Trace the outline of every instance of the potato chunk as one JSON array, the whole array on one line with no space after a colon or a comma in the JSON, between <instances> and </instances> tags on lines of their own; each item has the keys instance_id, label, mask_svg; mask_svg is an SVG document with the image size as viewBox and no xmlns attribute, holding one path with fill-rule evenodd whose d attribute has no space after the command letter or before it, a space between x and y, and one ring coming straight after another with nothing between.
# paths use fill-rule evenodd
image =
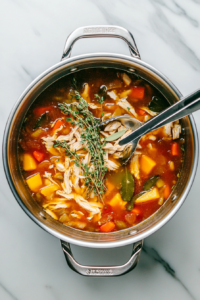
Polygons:
<instances>
[{"instance_id":1,"label":"potato chunk","mask_svg":"<svg viewBox=\"0 0 200 300\"><path fill-rule=\"evenodd\" d=\"M140 163L141 163L141 169L144 173L149 174L156 165L156 162L154 161L149 157L145 155L142 155Z\"/></svg>"},{"instance_id":2,"label":"potato chunk","mask_svg":"<svg viewBox=\"0 0 200 300\"><path fill-rule=\"evenodd\" d=\"M28 178L26 181L28 185L31 190L31 191L36 192L39 190L42 185L42 180L40 174L38 174L40 173L36 174Z\"/></svg>"},{"instance_id":3,"label":"potato chunk","mask_svg":"<svg viewBox=\"0 0 200 300\"><path fill-rule=\"evenodd\" d=\"M29 171L34 170L37 168L37 164L35 160L32 156L31 154L27 153L26 152L23 156L23 168L25 171Z\"/></svg>"},{"instance_id":4,"label":"potato chunk","mask_svg":"<svg viewBox=\"0 0 200 300\"><path fill-rule=\"evenodd\" d=\"M160 195L158 190L155 186L154 188L147 192L137 199L136 198L135 203L140 203L153 200L160 198Z\"/></svg>"}]
</instances>

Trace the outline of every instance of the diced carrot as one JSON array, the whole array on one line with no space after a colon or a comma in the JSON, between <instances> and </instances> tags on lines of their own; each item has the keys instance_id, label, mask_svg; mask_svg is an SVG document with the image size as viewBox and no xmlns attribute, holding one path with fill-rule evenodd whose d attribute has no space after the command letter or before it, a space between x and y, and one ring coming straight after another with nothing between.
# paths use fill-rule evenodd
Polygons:
<instances>
[{"instance_id":1,"label":"diced carrot","mask_svg":"<svg viewBox=\"0 0 200 300\"><path fill-rule=\"evenodd\" d=\"M171 192L171 189L169 185L167 183L166 186L164 188L164 196L165 200L168 198Z\"/></svg>"},{"instance_id":2,"label":"diced carrot","mask_svg":"<svg viewBox=\"0 0 200 300\"><path fill-rule=\"evenodd\" d=\"M142 116L146 115L146 112L144 110L140 109L138 109L138 114Z\"/></svg>"},{"instance_id":3,"label":"diced carrot","mask_svg":"<svg viewBox=\"0 0 200 300\"><path fill-rule=\"evenodd\" d=\"M180 152L179 145L177 142L173 142L171 148L171 153L174 157L175 156L179 155Z\"/></svg>"},{"instance_id":4,"label":"diced carrot","mask_svg":"<svg viewBox=\"0 0 200 300\"><path fill-rule=\"evenodd\" d=\"M134 98L142 100L144 97L145 88L140 86L136 86L132 88L131 96Z\"/></svg>"},{"instance_id":5,"label":"diced carrot","mask_svg":"<svg viewBox=\"0 0 200 300\"><path fill-rule=\"evenodd\" d=\"M33 154L34 158L39 162L42 162L40 161L44 160L45 154L42 152L38 151L34 151Z\"/></svg>"},{"instance_id":6,"label":"diced carrot","mask_svg":"<svg viewBox=\"0 0 200 300\"><path fill-rule=\"evenodd\" d=\"M141 215L142 213L140 209L138 208L134 208L130 211L133 213L137 216Z\"/></svg>"},{"instance_id":7,"label":"diced carrot","mask_svg":"<svg viewBox=\"0 0 200 300\"><path fill-rule=\"evenodd\" d=\"M110 221L100 227L100 231L103 232L111 232L115 227L115 223Z\"/></svg>"},{"instance_id":8,"label":"diced carrot","mask_svg":"<svg viewBox=\"0 0 200 300\"><path fill-rule=\"evenodd\" d=\"M52 108L52 106L47 106L45 107L39 107L34 109L33 112L33 113L37 115L41 115L48 111L50 111Z\"/></svg>"},{"instance_id":9,"label":"diced carrot","mask_svg":"<svg viewBox=\"0 0 200 300\"><path fill-rule=\"evenodd\" d=\"M58 129L64 124L63 120L59 119L58 119L54 125L53 128L53 130L57 130Z\"/></svg>"}]
</instances>

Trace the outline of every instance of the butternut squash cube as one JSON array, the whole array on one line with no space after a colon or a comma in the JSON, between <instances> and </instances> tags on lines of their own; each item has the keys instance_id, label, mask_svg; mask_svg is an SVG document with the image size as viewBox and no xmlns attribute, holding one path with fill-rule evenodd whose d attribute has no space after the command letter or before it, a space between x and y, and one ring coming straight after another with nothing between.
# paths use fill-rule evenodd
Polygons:
<instances>
[{"instance_id":1,"label":"butternut squash cube","mask_svg":"<svg viewBox=\"0 0 200 300\"><path fill-rule=\"evenodd\" d=\"M158 190L155 186L154 188L147 192L137 199L136 198L135 203L140 203L153 200L160 198L160 195Z\"/></svg>"},{"instance_id":2,"label":"butternut squash cube","mask_svg":"<svg viewBox=\"0 0 200 300\"><path fill-rule=\"evenodd\" d=\"M57 149L53 147L49 149L48 148L48 152L52 153L51 154L56 156L60 154L58 151L59 150L55 150Z\"/></svg>"},{"instance_id":3,"label":"butternut squash cube","mask_svg":"<svg viewBox=\"0 0 200 300\"><path fill-rule=\"evenodd\" d=\"M144 173L149 174L156 165L156 162L149 157L145 155L142 155L140 163L141 169Z\"/></svg>"},{"instance_id":4,"label":"butternut squash cube","mask_svg":"<svg viewBox=\"0 0 200 300\"><path fill-rule=\"evenodd\" d=\"M41 128L37 129L31 134L32 137L37 138L41 135L40 134L44 132L45 131Z\"/></svg>"},{"instance_id":5,"label":"butternut squash cube","mask_svg":"<svg viewBox=\"0 0 200 300\"><path fill-rule=\"evenodd\" d=\"M53 192L59 189L59 186L55 184L50 184L52 185L49 185L45 187L40 190L41 194L45 196L46 197L50 196Z\"/></svg>"},{"instance_id":6,"label":"butternut squash cube","mask_svg":"<svg viewBox=\"0 0 200 300\"><path fill-rule=\"evenodd\" d=\"M44 181L44 185L47 186L51 185L52 183L49 179L45 178Z\"/></svg>"},{"instance_id":7,"label":"butternut squash cube","mask_svg":"<svg viewBox=\"0 0 200 300\"><path fill-rule=\"evenodd\" d=\"M121 193L117 193L111 200L109 203L112 207L114 207L118 205L122 207L122 208L125 207L125 206L127 202L123 201L120 194Z\"/></svg>"},{"instance_id":8,"label":"butternut squash cube","mask_svg":"<svg viewBox=\"0 0 200 300\"><path fill-rule=\"evenodd\" d=\"M28 185L31 190L31 191L36 192L41 188L42 184L42 179L39 173L37 174L36 174L28 178L26 181Z\"/></svg>"},{"instance_id":9,"label":"butternut squash cube","mask_svg":"<svg viewBox=\"0 0 200 300\"><path fill-rule=\"evenodd\" d=\"M23 168L25 171L29 171L33 170L37 168L37 164L35 160L32 156L31 154L27 153L26 152L23 156Z\"/></svg>"}]
</instances>

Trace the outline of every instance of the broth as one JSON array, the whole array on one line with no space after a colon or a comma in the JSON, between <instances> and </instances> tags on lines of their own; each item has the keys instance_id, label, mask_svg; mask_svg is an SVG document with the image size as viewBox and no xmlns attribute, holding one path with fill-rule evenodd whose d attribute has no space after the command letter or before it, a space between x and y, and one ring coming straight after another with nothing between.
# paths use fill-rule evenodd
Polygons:
<instances>
[{"instance_id":1,"label":"broth","mask_svg":"<svg viewBox=\"0 0 200 300\"><path fill-rule=\"evenodd\" d=\"M117 121L110 123L104 128L98 129L95 125L104 120L120 115L129 114L142 122L146 121L167 106L166 100L156 89L143 79L112 69L104 69L96 68L85 70L66 76L50 86L40 95L28 111L21 129L19 140L19 156L23 177L33 197L50 216L66 225L87 231L106 232L120 230L133 226L151 216L166 201L178 179L183 159L184 140L181 136L181 125L177 122L169 124L142 137L136 150L127 166L122 166L122 158L128 146L119 146L118 141L132 132Z\"/></svg>"}]
</instances>

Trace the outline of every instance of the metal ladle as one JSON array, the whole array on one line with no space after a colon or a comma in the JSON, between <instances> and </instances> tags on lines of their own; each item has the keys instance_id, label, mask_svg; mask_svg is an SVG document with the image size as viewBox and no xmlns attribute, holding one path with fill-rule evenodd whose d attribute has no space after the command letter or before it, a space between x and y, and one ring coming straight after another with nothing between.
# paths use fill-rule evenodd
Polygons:
<instances>
[{"instance_id":1,"label":"metal ladle","mask_svg":"<svg viewBox=\"0 0 200 300\"><path fill-rule=\"evenodd\" d=\"M134 152L141 137L146 134L167 124L173 122L186 116L200 109L200 90L198 90L193 93L183 98L160 113L154 117L144 123L141 122L133 117L129 115L124 115L115 117L107 120L99 124L98 126L104 126L113 121L120 121L126 128L130 128L133 132L129 135L123 139L119 141L119 145L122 146L127 144L131 144L130 150L125 155L123 158L122 163L124 166L128 162Z\"/></svg>"}]
</instances>

